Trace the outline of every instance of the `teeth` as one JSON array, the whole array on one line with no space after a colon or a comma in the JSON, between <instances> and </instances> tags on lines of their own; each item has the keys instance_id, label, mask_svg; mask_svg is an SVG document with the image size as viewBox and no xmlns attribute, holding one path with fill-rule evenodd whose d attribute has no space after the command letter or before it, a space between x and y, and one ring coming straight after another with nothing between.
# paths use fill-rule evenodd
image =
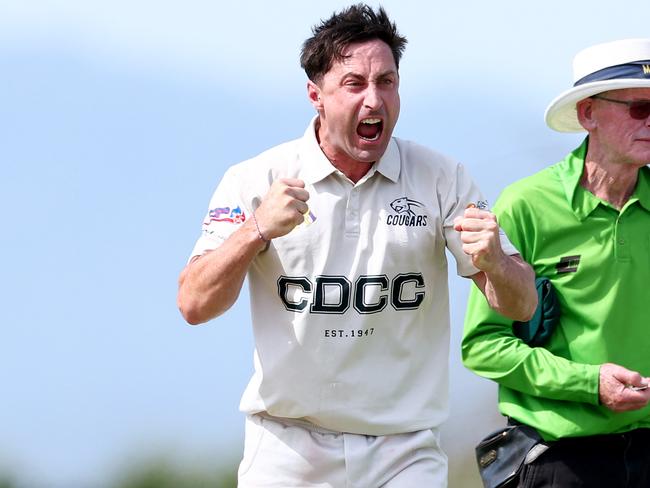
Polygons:
<instances>
[{"instance_id":1,"label":"teeth","mask_svg":"<svg viewBox=\"0 0 650 488\"><path fill-rule=\"evenodd\" d=\"M381 119L375 118L371 118L369 119L365 119L360 122L363 124L376 124L381 122Z\"/></svg>"}]
</instances>

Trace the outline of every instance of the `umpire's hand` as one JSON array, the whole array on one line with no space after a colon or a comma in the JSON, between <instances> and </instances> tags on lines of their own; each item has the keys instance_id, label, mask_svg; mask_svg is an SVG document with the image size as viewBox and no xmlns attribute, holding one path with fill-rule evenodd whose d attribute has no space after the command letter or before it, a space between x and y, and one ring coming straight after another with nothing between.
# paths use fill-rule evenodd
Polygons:
<instances>
[{"instance_id":1,"label":"umpire's hand","mask_svg":"<svg viewBox=\"0 0 650 488\"><path fill-rule=\"evenodd\" d=\"M599 398L602 405L615 412L621 412L640 409L646 406L650 400L650 387L644 389L636 390L636 388L647 386L650 382L650 378L644 378L638 373L612 363L606 363L600 366L599 391Z\"/></svg>"}]
</instances>

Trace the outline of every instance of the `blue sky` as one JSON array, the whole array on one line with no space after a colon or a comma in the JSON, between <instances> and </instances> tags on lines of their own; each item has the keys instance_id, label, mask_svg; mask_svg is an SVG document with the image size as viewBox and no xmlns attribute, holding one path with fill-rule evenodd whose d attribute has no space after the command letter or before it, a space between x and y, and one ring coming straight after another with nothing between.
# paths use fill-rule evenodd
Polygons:
<instances>
[{"instance_id":1,"label":"blue sky","mask_svg":"<svg viewBox=\"0 0 650 488\"><path fill-rule=\"evenodd\" d=\"M2 260L2 339L0 343L0 469L31 487L102 487L117 469L133 460L163 451L188 462L239 455L243 418L236 408L252 367L252 347L246 291L228 314L202 327L186 326L175 307L176 279L197 237L210 195L226 167L278 143L301 135L311 115L297 53L311 26L348 3L334 1L222 2L82 1L0 0L0 201ZM647 35L648 0L614 4L605 1L485 2L416 2L389 0L382 2L409 42L401 67L402 113L395 134L438 149L464 162L492 202L506 184L554 162L579 143L581 136L555 133L545 127L541 116L548 102L571 84L571 60L576 51L597 42ZM451 440L469 424L483 435L495 420L493 386L462 369L456 354L468 283L452 276L452 415L445 429L450 455L470 449L479 434L455 444Z\"/></svg>"}]
</instances>

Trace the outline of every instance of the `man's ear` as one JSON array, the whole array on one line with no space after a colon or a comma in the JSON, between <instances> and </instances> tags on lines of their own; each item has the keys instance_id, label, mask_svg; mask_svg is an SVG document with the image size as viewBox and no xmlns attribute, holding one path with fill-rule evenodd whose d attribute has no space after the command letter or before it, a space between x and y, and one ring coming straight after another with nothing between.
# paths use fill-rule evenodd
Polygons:
<instances>
[{"instance_id":1,"label":"man's ear","mask_svg":"<svg viewBox=\"0 0 650 488\"><path fill-rule=\"evenodd\" d=\"M323 106L321 99L321 89L317 84L310 80L308 80L307 85L308 98L312 105L317 111L321 111Z\"/></svg>"},{"instance_id":2,"label":"man's ear","mask_svg":"<svg viewBox=\"0 0 650 488\"><path fill-rule=\"evenodd\" d=\"M589 131L595 129L597 126L597 122L593 116L593 105L594 101L591 97L578 102L576 105L577 117L579 122L585 130Z\"/></svg>"}]
</instances>

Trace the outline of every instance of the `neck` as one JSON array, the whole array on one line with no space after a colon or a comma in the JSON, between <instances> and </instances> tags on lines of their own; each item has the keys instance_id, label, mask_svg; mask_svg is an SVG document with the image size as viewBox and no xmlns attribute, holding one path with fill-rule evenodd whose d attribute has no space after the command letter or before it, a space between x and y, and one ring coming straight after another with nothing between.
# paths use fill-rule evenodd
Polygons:
<instances>
[{"instance_id":1,"label":"neck","mask_svg":"<svg viewBox=\"0 0 650 488\"><path fill-rule=\"evenodd\" d=\"M635 188L638 177L639 168L632 164L607 162L603 159L587 153L583 173L579 184L599 198L612 204L615 208L620 209L627 203Z\"/></svg>"},{"instance_id":2,"label":"neck","mask_svg":"<svg viewBox=\"0 0 650 488\"><path fill-rule=\"evenodd\" d=\"M319 119L316 126L316 138L320 148L323 153L334 167L344 174L346 177L354 183L356 183L371 169L375 162L363 162L355 160L344 154L339 154L329 146L321 136L321 125Z\"/></svg>"},{"instance_id":3,"label":"neck","mask_svg":"<svg viewBox=\"0 0 650 488\"><path fill-rule=\"evenodd\" d=\"M368 163L356 161L343 162L335 157L329 156L325 150L321 148L330 161L332 165L336 168L355 184L368 173L374 164L374 162Z\"/></svg>"}]
</instances>

